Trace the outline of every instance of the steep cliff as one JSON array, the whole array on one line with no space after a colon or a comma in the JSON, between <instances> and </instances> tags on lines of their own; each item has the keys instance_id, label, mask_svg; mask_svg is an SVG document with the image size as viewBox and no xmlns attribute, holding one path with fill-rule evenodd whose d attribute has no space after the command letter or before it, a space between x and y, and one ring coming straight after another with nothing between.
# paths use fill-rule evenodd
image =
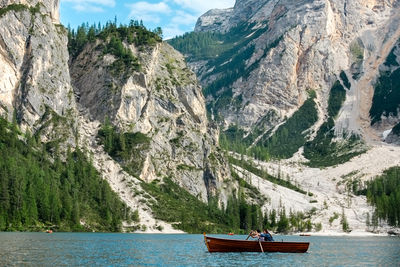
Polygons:
<instances>
[{"instance_id":1,"label":"steep cliff","mask_svg":"<svg viewBox=\"0 0 400 267\"><path fill-rule=\"evenodd\" d=\"M123 45L132 52L132 57L137 61L136 66L130 65L117 65L120 59L111 52L105 54L105 50L110 44L111 34L105 40L99 39L86 45L81 52L71 59L70 68L73 86L78 97L78 103L82 111L87 111L89 117L104 123L108 119L122 132L141 133L148 138L149 144L144 150L131 156L136 157L135 165L131 170L132 174L145 181L150 182L163 177L171 177L177 183L202 200L207 201L209 197L214 196L219 190L221 199L226 202L228 192L220 189L225 178L230 177L229 168L218 150L216 136L218 136L217 130L208 125L203 97L195 76L187 67L183 57L167 44L160 42L150 45L130 44L124 41ZM134 158L127 158L122 164L131 164Z\"/></svg>"},{"instance_id":2,"label":"steep cliff","mask_svg":"<svg viewBox=\"0 0 400 267\"><path fill-rule=\"evenodd\" d=\"M400 1L333 1L325 0L313 1L237 0L233 9L208 11L197 20L196 30L168 42L185 55L192 69L196 72L204 89L209 117L221 125L220 141L224 148L243 155L233 154L237 159L246 155L254 167L233 161L234 169L251 184L258 184L261 194L272 199L262 207L268 210L284 207L295 211L308 212L315 221L322 223L323 229L338 231L341 226L339 221L332 223L340 214L350 222L351 228L363 231L370 228L366 221L374 210L358 190L386 169L399 164L397 147L399 131L398 70L398 42L400 35ZM301 188L308 188L311 194L304 194L288 186L275 188L274 182L264 180L267 175L263 171L281 177Z\"/></svg>"},{"instance_id":3,"label":"steep cliff","mask_svg":"<svg viewBox=\"0 0 400 267\"><path fill-rule=\"evenodd\" d=\"M154 33L139 25L118 28L113 24L108 24L107 30L96 32L78 32L87 39L71 40L68 48L68 32L59 22L58 1L1 1L0 10L0 113L11 121L15 121L29 137L31 132L46 151L43 155L49 162L68 159L68 146L85 152L91 174L97 171L133 212L137 209L139 222L124 225L134 230L151 231L165 230L170 232L177 231L161 220L184 223L178 216L161 216L153 211L164 204L163 200L170 201L175 195L174 204L198 209L204 221L211 219L202 211L208 209L207 203L212 200L217 204L211 208L217 210L225 204L237 186L232 180L228 164L218 146L218 129L209 124L206 115L204 99L194 74L187 68L183 57ZM113 154L108 143L104 143L110 135L103 135L107 129L122 139L113 140L129 147L117 147L125 151ZM116 36L123 28L129 31ZM87 223L82 213L81 224ZM164 212L173 212L166 205ZM60 207L67 205L62 199ZM195 225L190 230L197 229Z\"/></svg>"},{"instance_id":4,"label":"steep cliff","mask_svg":"<svg viewBox=\"0 0 400 267\"><path fill-rule=\"evenodd\" d=\"M24 1L12 4L2 1L0 20L2 26L0 32L0 97L2 114L8 114L10 119L14 113L17 120L24 129L28 129L32 132L41 131L43 140L60 139L67 140L73 138L73 131L74 123L72 119L76 113L74 96L70 81L68 66L67 36L65 28L58 23L58 1L33 2L25 3ZM70 118L70 128L60 128L55 125L49 110L54 111L57 115ZM43 116L48 113L51 116Z\"/></svg>"},{"instance_id":5,"label":"steep cliff","mask_svg":"<svg viewBox=\"0 0 400 267\"><path fill-rule=\"evenodd\" d=\"M398 1L237 1L233 9L210 11L199 18L194 33L170 42L187 56L190 65L196 71L205 90L208 109L213 118L224 126L237 125L244 130L244 136L256 135L248 142L253 145L266 140L276 130L276 126L294 114L305 102L309 95L308 90L315 90L319 121L308 130L315 133L328 117L330 90L338 80L346 89L345 99L334 118L334 135L339 138L355 135L369 141L379 139L382 132L370 127L369 110L371 106L374 80L378 73L378 67L388 55L400 35L399 30L399 7ZM201 47L187 48L184 44L195 37L206 40L205 45L208 49ZM307 138L312 139L316 136L311 134ZM216 13L220 19L215 20Z\"/></svg>"}]
</instances>

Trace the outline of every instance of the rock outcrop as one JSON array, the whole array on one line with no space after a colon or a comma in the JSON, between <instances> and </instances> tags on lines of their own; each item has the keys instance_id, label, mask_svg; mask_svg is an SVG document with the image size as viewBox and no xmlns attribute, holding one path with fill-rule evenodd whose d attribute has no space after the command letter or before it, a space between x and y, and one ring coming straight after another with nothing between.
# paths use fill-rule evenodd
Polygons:
<instances>
[{"instance_id":1,"label":"rock outcrop","mask_svg":"<svg viewBox=\"0 0 400 267\"><path fill-rule=\"evenodd\" d=\"M137 174L141 179L148 182L165 177L172 177L176 183L185 188L194 195L205 201L211 196L215 196L217 192L221 191L220 195L225 202L227 197L226 192L220 190L224 179L230 176L228 165L217 150L217 134L212 133L213 129L208 124L203 96L194 74L187 67L183 56L166 43L162 43L142 49L133 46L129 47L141 64L141 70L132 70L124 74L112 72L112 64L117 59L111 54L102 55L103 50L97 48L102 46L103 42L99 40L87 45L80 54L72 60L70 68L73 86L78 96L80 108L88 111L90 118L104 122L108 117L122 132L141 132L151 139L149 148L142 156L142 167Z\"/></svg>"},{"instance_id":2,"label":"rock outcrop","mask_svg":"<svg viewBox=\"0 0 400 267\"><path fill-rule=\"evenodd\" d=\"M14 5L25 5L25 6L33 8L34 7L39 6L40 10L41 13L49 15L54 23L59 23L59 4L60 4L59 0L48 0L44 1L36 0L1 0L0 3L0 8L6 8L7 6Z\"/></svg>"},{"instance_id":3,"label":"rock outcrop","mask_svg":"<svg viewBox=\"0 0 400 267\"><path fill-rule=\"evenodd\" d=\"M23 129L28 129L32 132L36 132L39 128L43 132L42 136L43 140L58 138L63 134L65 139L73 140L72 129L61 129L47 122L47 131L42 127L46 121L51 121L54 116L68 117L72 128L74 128L72 119L76 113L74 96L70 81L68 64L67 33L65 28L58 24L58 1L40 1L18 2L2 1L1 6L3 11L0 17L0 71L0 113L9 115L10 120L13 113ZM43 116L47 113L51 116Z\"/></svg>"},{"instance_id":4,"label":"rock outcrop","mask_svg":"<svg viewBox=\"0 0 400 267\"><path fill-rule=\"evenodd\" d=\"M358 96L363 93L362 87L371 86L378 71L376 63L379 63L379 58L385 58L393 45L393 40L399 39L399 1L331 1L327 0L313 1L269 1L237 0L234 9L210 11L199 18L195 31L215 31L228 34L237 25L247 24L252 26L251 30L246 31L242 37L248 39L244 47L235 47L237 53L254 51L244 57L244 67L235 71L244 74L235 76L225 87L217 88L216 97L207 96L209 105L213 106L223 92L232 91L231 105L218 106L214 112L222 117L225 124L237 124L248 130L255 126L268 112L275 111L281 119L298 109L306 99L308 89L316 89L318 101L322 107L321 117L325 116L329 91L341 72L346 71L352 85L342 112L336 123L340 129L348 132L365 135L370 133L368 123L369 119L368 110L371 104L372 98L364 102ZM202 85L207 88L220 79L228 79L217 70L222 66L219 61L190 61L200 78ZM262 34L255 34L260 28L265 30ZM220 16L217 20L216 13Z\"/></svg>"},{"instance_id":5,"label":"rock outcrop","mask_svg":"<svg viewBox=\"0 0 400 267\"><path fill-rule=\"evenodd\" d=\"M218 196L220 203L225 203L235 185L229 182L231 178L229 166L218 147L218 129L210 125L207 119L204 98L195 76L187 67L182 55L165 43L139 47L126 44L126 48L140 60L141 70L129 65L123 73L111 70L116 58L112 54L104 53L102 49L105 41L99 39L94 43L89 42L79 54L70 57L67 46L68 40L67 31L59 22L58 0L50 1L6 1L0 1L0 115L5 116L11 121L14 117L24 131L29 131L39 136L43 142L57 141L66 150L67 144L80 147L89 153L98 153L94 159L107 162L92 162L104 178L110 182L112 187L131 208L144 213L140 215L155 223L148 206L144 207L132 195L126 182L133 181L137 183L158 180L168 177L202 201L207 202L210 196ZM109 167L104 164L113 160L106 154L101 145L95 142L98 130L94 126L104 122L107 118L123 132L144 134L151 140L149 146L137 155L138 167L138 175L123 173L120 162L114 161ZM89 125L81 125L85 121Z\"/></svg>"},{"instance_id":6,"label":"rock outcrop","mask_svg":"<svg viewBox=\"0 0 400 267\"><path fill-rule=\"evenodd\" d=\"M399 116L400 100L393 85L399 71L400 2L393 0L386 1L342 0L295 1L287 0L237 0L234 7L226 10L210 10L199 18L194 32L170 42L184 53L204 88L207 106L213 119L219 123L224 131L224 139L233 151L249 154L266 162L249 157L259 168L278 177L283 177L309 192L305 195L286 188L281 188L234 164L233 168L249 183L257 186L261 193L268 199L262 207L266 210L284 207L288 210L310 213L316 223L320 222L324 231L342 231L339 220L332 222L341 214L348 217L352 229L356 231L373 231L366 222L375 209L367 203L365 196L359 196L346 185L365 182L381 174L384 170L398 165ZM377 99L374 95L377 86L387 81L389 85ZM315 113L319 119L312 117L311 126L301 128L302 120ZM288 155L276 153L281 147L284 152L294 147L298 151ZM205 45L195 41L204 37ZM377 111L371 111L374 102L378 107ZM298 145L290 145L291 141L298 141ZM382 143L382 132L386 142L391 144ZM387 228L382 221L381 230ZM188 49L188 44L193 46L193 50ZM310 107L306 112L299 110Z\"/></svg>"}]
</instances>

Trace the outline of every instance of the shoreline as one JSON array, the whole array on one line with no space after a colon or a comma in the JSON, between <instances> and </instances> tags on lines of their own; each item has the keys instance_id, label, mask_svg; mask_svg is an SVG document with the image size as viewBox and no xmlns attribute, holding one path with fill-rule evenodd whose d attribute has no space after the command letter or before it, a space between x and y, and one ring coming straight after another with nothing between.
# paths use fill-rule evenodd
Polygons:
<instances>
[{"instance_id":1,"label":"shoreline","mask_svg":"<svg viewBox=\"0 0 400 267\"><path fill-rule=\"evenodd\" d=\"M307 235L302 237L306 237L314 236L341 237L345 236L349 237L370 237L377 236L375 237L396 236L400 236L400 232L394 232L397 233L392 235L387 232L383 232L377 233L362 231L355 231L348 233L332 231L323 231L319 232L304 232L294 233L282 234L272 233L273 236L301 236L299 235L303 234ZM182 232L169 232L149 231L143 232L137 231L139 232L134 232L132 233L141 234L163 234L167 235L170 234L188 234L190 233ZM205 233L208 235L229 235L226 233L227 234L215 233ZM241 236L245 236L245 234L235 234L233 235Z\"/></svg>"},{"instance_id":2,"label":"shoreline","mask_svg":"<svg viewBox=\"0 0 400 267\"><path fill-rule=\"evenodd\" d=\"M398 231L396 234L382 233L358 232L353 233L333 232L304 232L306 233L282 234L278 234L272 233L273 237L286 236L290 236L312 237L316 236L321 237L396 237L400 237L400 233ZM47 234L68 233L75 233L73 234L80 233L85 234L89 233L94 234L98 233L105 234L139 234L150 235L154 234L171 235L192 235L184 232L162 232L154 231L148 232L150 231L142 232L62 232L64 231L48 233L44 231L0 231L0 233L43 233ZM224 235L228 236L228 234L214 233L205 233L208 235ZM233 236L245 236L247 235L241 234L236 234ZM203 235L201 234L193 234L196 235ZM301 234L306 234L303 236Z\"/></svg>"}]
</instances>

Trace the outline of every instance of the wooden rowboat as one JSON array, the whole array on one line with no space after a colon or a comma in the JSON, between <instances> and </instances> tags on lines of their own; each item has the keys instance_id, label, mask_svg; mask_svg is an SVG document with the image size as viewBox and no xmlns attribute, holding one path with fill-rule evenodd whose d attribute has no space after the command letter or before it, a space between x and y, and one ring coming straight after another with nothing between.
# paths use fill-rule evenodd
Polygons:
<instances>
[{"instance_id":1,"label":"wooden rowboat","mask_svg":"<svg viewBox=\"0 0 400 267\"><path fill-rule=\"evenodd\" d=\"M209 252L271 252L294 253L303 253L307 252L309 246L309 242L272 242L253 240L245 240L227 239L211 237L204 235L205 243Z\"/></svg>"}]
</instances>

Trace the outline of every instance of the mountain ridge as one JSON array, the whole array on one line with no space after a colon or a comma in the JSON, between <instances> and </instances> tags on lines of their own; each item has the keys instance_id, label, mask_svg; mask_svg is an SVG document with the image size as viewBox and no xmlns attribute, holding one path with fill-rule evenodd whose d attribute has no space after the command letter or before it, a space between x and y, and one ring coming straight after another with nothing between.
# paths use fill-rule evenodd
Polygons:
<instances>
[{"instance_id":1,"label":"mountain ridge","mask_svg":"<svg viewBox=\"0 0 400 267\"><path fill-rule=\"evenodd\" d=\"M101 28L79 28L73 33L60 25L58 19L58 0L41 2L29 1L9 1L2 3L0 11L0 43L1 81L0 88L1 114L18 125L22 131L32 133L47 150L49 160L59 154L62 159L70 147L77 147L93 160L92 164L103 179L107 180L132 212L136 211L138 218L132 224L125 224L126 229L146 231L177 231L184 226L179 218L167 219L154 211L163 199L157 199L162 195L154 195L159 187L163 188L164 181L191 200L187 205L198 205L197 217L211 199L216 199L215 211L225 204L230 194L238 185L230 182L230 168L218 148L217 129L209 126L206 116L203 97L194 75L187 67L182 56L167 44L161 42L160 31L151 32L138 22L131 21L130 25L119 26L109 23ZM192 231L200 226L190 226L185 230ZM173 198L166 191L162 197ZM86 220L82 213L82 225ZM204 214L202 220L208 217Z\"/></svg>"},{"instance_id":2,"label":"mountain ridge","mask_svg":"<svg viewBox=\"0 0 400 267\"><path fill-rule=\"evenodd\" d=\"M249 31L244 31L237 37L249 40L232 49L239 54L227 54L224 65L215 59L197 60L195 55L176 42L180 39L170 41L173 45L187 55L189 63L199 76L200 81L205 88L208 109L225 129L230 125L237 123L248 133L255 127L260 127L261 120L269 113L275 113L278 121L283 121L285 116L289 116L301 106L307 98L307 90L312 89L316 90L318 103L321 108L319 117L326 117L327 103L330 89L337 80L344 83L340 77L344 72L348 84L348 76L351 81L350 91L339 116L335 120L335 134L339 137L345 132L362 136L369 142L368 134L376 128L369 126L369 114L367 110L371 107L373 90L369 89L365 96L360 97L364 92L360 88L373 83L372 77L364 77L362 68L368 68L368 76L377 75L378 65L382 64L396 41L400 36L396 30L398 1L390 1L381 4L375 1L349 3L345 1L334 3L327 1L305 1L295 4L290 1L257 1L262 7L251 13L242 12L248 1L237 1L233 10L229 9L225 15L225 21L238 20L231 17L246 18L248 23L241 27L248 27ZM201 28L201 22L209 17L208 12L198 19L194 34L205 34L209 32L223 35L227 30L231 36L236 22L229 23L229 28L222 26L218 29L209 30ZM233 65L228 68L223 67L242 56L245 64L239 67ZM371 37L382 32L386 34L384 46ZM358 32L358 37L353 37L347 29ZM271 121L268 128L275 126L276 122ZM260 132L266 132L267 128L261 126ZM260 27L266 29L258 35ZM371 67L367 60L377 65ZM311 23L314 18L321 21ZM396 120L392 120L391 127L393 127ZM216 22L215 27L222 24ZM266 16L259 16L257 12ZM315 25L326 25L321 27Z\"/></svg>"},{"instance_id":3,"label":"mountain ridge","mask_svg":"<svg viewBox=\"0 0 400 267\"><path fill-rule=\"evenodd\" d=\"M395 158L398 152L397 139L399 118L395 108L390 109L384 99L392 92L390 85L398 81L396 64L385 66L386 62L399 62L395 47L400 35L399 28L399 1L243 1L237 0L233 9L210 11L201 16L197 22L195 31L170 41L172 45L186 56L190 66L197 74L204 88L209 116L220 124L222 134L220 139L225 149L244 155L276 176L287 176L290 181L296 180L301 185L307 184L316 199L307 199L316 203L317 215L325 230L332 229L329 212L346 215L349 221L359 229L364 228L367 214L372 214L374 210L366 207L366 200L354 193L348 193L356 203L348 204L341 185L347 180L359 181L364 184L387 169L400 164ZM383 110L376 121L371 121L373 102ZM370 167L375 165L374 157L381 157L385 167L370 171ZM250 182L266 184L263 180L253 174ZM283 154L278 150L289 145L290 154ZM362 162L363 166L347 168L351 162ZM393 95L393 107L400 107L397 96ZM263 194L276 194L270 189L264 189ZM304 130L298 121L304 121L307 126ZM240 170L241 175L249 175L248 170ZM323 202L332 207L325 212ZM279 203L274 202L271 207L279 207ZM317 112L317 120L311 115ZM212 16L221 15L217 20ZM232 35L236 40L231 41Z\"/></svg>"},{"instance_id":4,"label":"mountain ridge","mask_svg":"<svg viewBox=\"0 0 400 267\"><path fill-rule=\"evenodd\" d=\"M160 38L161 30L148 31L140 22L132 21L126 26L110 22L103 26L82 26L75 30L66 29L58 22L58 0L41 2L5 1L0 11L0 111L10 122L1 121L2 133L12 132L15 138L0 144L12 147L16 140L23 154L24 143L29 151L41 149L46 166L62 171L60 164L67 162L70 169L83 168L92 176L105 180L124 203L113 221L114 230L149 232L244 232L250 229L265 227L281 232L296 231L349 232L386 232L398 221L391 215L389 226L381 207L373 208L377 201L396 201L396 195L376 195L371 198L372 186L378 187L387 180L394 181L398 172L396 168L386 172L374 185L367 180L398 164L398 147L366 139L363 129L374 131L386 123L393 127L387 138L396 142L398 131L396 112L388 105L375 114L382 120L371 127L369 119L363 120L369 125L349 127L351 119L359 117L350 110L359 104L356 99L361 90L359 83L370 86L367 93L371 100L379 85L384 97L391 94L386 85L396 81L400 54L393 47L398 37L397 1L249 1L238 1L233 9L228 10L228 19L221 18L225 11L211 12L207 32L201 31L201 19L196 32L187 35L180 48L189 40L183 52L198 75L200 82L188 67L183 56ZM80 229L97 230L96 223L84 214L74 218ZM21 197L32 197L28 176L24 176L21 185ZM68 179L75 177L67 170L60 175L60 184L73 191L80 188L68 188ZM51 203L53 207L68 207L67 199L57 200L54 188ZM110 196L106 188L93 193L95 201L103 199L97 195ZM102 200L104 218L111 219L109 206ZM0 193L7 196L11 183L3 183ZM50 224L41 217L33 222L39 227ZM13 229L13 223L0 221L2 229ZM17 198L2 198L14 208ZM77 169L76 179L84 179L84 171ZM386 40L374 39L381 33L386 33ZM196 49L191 51L197 39L202 41ZM357 30L364 31L358 36L350 34ZM363 115L371 110L364 104ZM76 148L75 158L68 152ZM3 163L10 164L14 168L12 158ZM374 224L369 226L368 218L373 218ZM0 210L0 219L4 218L4 210ZM52 216L44 218L54 224ZM380 83L370 84L375 77ZM41 194L34 195L38 203Z\"/></svg>"}]
</instances>

